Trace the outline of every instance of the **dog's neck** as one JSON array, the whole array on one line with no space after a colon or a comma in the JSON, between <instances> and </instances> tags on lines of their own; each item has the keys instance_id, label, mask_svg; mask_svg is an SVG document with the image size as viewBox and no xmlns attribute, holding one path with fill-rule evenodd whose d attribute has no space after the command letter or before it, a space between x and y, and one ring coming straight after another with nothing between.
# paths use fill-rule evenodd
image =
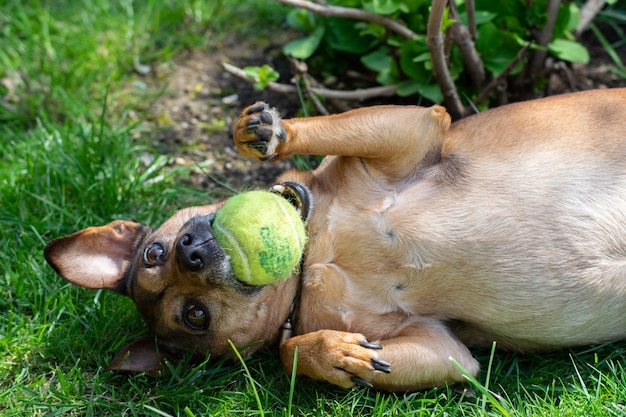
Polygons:
<instances>
[{"instance_id":1,"label":"dog's neck","mask_svg":"<svg viewBox=\"0 0 626 417\"><path fill-rule=\"evenodd\" d=\"M281 183L277 184L270 188L270 191L282 196L295 206L306 224L311 216L313 208L312 193L306 186L297 182L286 181ZM302 281L302 276L301 272L298 275L298 282L295 295L290 307L289 315L280 330L280 335L279 346L285 341L293 336L293 327L296 322L300 304ZM302 270L302 265L300 265L300 271Z\"/></svg>"},{"instance_id":2,"label":"dog's neck","mask_svg":"<svg viewBox=\"0 0 626 417\"><path fill-rule=\"evenodd\" d=\"M280 330L279 342L279 346L284 342L289 339L293 336L293 327L298 319L298 315L300 303L301 295L302 281L301 274L299 274L298 279L298 283L294 297L290 307L289 315Z\"/></svg>"}]
</instances>

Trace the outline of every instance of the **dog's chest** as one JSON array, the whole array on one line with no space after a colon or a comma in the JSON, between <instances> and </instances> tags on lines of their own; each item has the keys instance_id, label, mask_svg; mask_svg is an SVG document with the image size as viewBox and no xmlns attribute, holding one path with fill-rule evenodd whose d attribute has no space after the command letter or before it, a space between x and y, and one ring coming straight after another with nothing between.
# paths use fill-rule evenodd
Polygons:
<instances>
[{"instance_id":1,"label":"dog's chest","mask_svg":"<svg viewBox=\"0 0 626 417\"><path fill-rule=\"evenodd\" d=\"M303 274L303 302L302 309L306 311L309 328L301 330L310 331L320 328L334 328L340 330L362 329L377 326L388 330L408 315L427 312L430 308L427 288L420 286L422 271L427 268L415 239L419 232L416 224L406 221L402 214L412 209L402 192L392 191L373 191L355 201L338 197L331 198L323 202L323 211L318 204L309 228L310 239ZM387 320L389 325L380 325Z\"/></svg>"}]
</instances>

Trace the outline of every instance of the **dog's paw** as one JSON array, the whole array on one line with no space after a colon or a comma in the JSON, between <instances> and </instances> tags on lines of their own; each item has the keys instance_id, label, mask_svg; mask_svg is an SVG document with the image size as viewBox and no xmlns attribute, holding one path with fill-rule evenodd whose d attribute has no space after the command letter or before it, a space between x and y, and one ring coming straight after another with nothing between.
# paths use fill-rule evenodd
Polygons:
<instances>
[{"instance_id":1,"label":"dog's paw","mask_svg":"<svg viewBox=\"0 0 626 417\"><path fill-rule=\"evenodd\" d=\"M379 352L382 348L379 344L368 342L364 336L360 334L328 330L323 330L317 332L305 334L292 339L298 348L298 374L318 380L324 380L344 388L348 388L358 385L372 387L371 381L378 372L391 373L391 365L379 358Z\"/></svg>"},{"instance_id":2,"label":"dog's paw","mask_svg":"<svg viewBox=\"0 0 626 417\"><path fill-rule=\"evenodd\" d=\"M277 149L280 143L285 143L287 135L286 132L280 121L280 117L278 113L274 108L270 108L266 103L258 102L244 110L237 121L235 126L235 130L233 135L235 144L240 154L246 157L265 161L274 159L277 155Z\"/></svg>"}]
</instances>

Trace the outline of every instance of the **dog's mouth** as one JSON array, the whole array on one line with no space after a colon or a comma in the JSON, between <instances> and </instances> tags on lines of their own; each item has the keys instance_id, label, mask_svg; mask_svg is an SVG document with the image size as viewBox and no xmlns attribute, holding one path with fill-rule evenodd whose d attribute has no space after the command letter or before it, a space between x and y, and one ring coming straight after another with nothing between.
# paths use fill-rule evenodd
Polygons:
<instances>
[{"instance_id":1,"label":"dog's mouth","mask_svg":"<svg viewBox=\"0 0 626 417\"><path fill-rule=\"evenodd\" d=\"M198 215L188 220L181 230L173 249L176 254L176 260L179 266L183 270L202 275L209 281L215 283L223 283L227 282L245 292L253 291L258 287L241 282L235 277L227 255L215 237L214 224L217 213L210 213L205 215ZM312 192L306 186L295 182L285 182L272 186L269 191L279 195L293 205L306 224L313 210Z\"/></svg>"},{"instance_id":2,"label":"dog's mouth","mask_svg":"<svg viewBox=\"0 0 626 417\"><path fill-rule=\"evenodd\" d=\"M280 195L288 201L295 207L306 224L312 213L313 207L313 199L312 194L308 187L300 183L294 182L284 182L272 186L269 191Z\"/></svg>"}]
</instances>

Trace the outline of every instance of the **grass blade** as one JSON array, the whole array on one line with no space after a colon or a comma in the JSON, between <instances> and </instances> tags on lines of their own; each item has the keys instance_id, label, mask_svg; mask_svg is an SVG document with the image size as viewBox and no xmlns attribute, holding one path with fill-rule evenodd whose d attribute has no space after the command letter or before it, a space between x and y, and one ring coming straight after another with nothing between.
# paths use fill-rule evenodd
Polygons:
<instances>
[{"instance_id":1,"label":"grass blade","mask_svg":"<svg viewBox=\"0 0 626 417\"><path fill-rule=\"evenodd\" d=\"M262 405L258 391L256 387L256 382L252 376L244 360L236 347L233 342L229 339L229 343L236 356L244 369L245 374L249 382L254 394L261 417L264 417L264 413Z\"/></svg>"}]
</instances>

